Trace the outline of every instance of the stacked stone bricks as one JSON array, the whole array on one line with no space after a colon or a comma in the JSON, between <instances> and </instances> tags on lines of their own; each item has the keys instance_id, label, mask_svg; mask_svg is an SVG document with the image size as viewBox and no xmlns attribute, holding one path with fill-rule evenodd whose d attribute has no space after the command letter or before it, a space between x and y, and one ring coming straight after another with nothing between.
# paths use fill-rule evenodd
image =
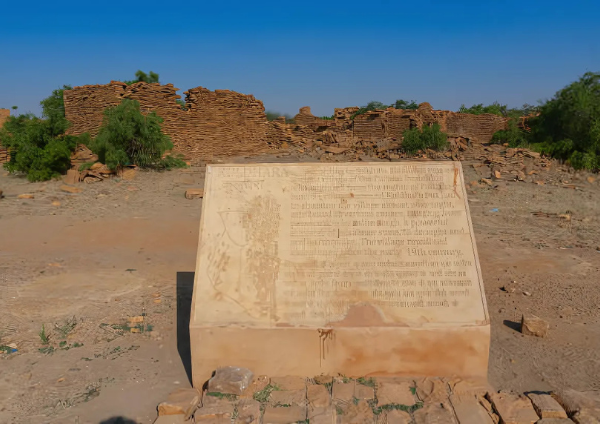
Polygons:
<instances>
[{"instance_id":1,"label":"stacked stone bricks","mask_svg":"<svg viewBox=\"0 0 600 424\"><path fill-rule=\"evenodd\" d=\"M175 146L175 151L183 154L193 163L209 161L216 157L221 157L259 154L294 146L310 149L320 145L326 151L338 151L353 149L378 155L382 147L391 143L399 146L405 130L436 123L452 138L463 138L472 143L488 143L495 132L506 127L507 119L493 114L475 115L434 110L429 103L422 103L417 110L400 110L392 108L368 112L351 118L358 111L357 107L336 109L332 119L324 119L313 115L309 107L302 107L291 125L283 120L267 121L262 102L252 96L225 90L212 91L198 86L185 92L186 98L185 109L176 102L180 97L172 84L162 85L155 83L136 83L129 86L120 82L113 81L106 85L91 85L79 87L64 92L66 117L72 124L69 133L77 135L88 131L93 137L97 134L102 122L104 109L118 104L124 99L133 99L139 102L144 113L155 111L164 121L162 126L166 134L170 136Z\"/></svg>"},{"instance_id":2,"label":"stacked stone bricks","mask_svg":"<svg viewBox=\"0 0 600 424\"><path fill-rule=\"evenodd\" d=\"M8 109L0 109L0 128L1 128L10 115L10 110ZM2 148L1 141L0 139L0 164L7 162L9 158L6 149Z\"/></svg>"},{"instance_id":3,"label":"stacked stone bricks","mask_svg":"<svg viewBox=\"0 0 600 424\"><path fill-rule=\"evenodd\" d=\"M97 135L103 119L103 111L108 107L117 105L125 98L139 101L143 113L156 112L164 121L162 126L165 133L170 136L175 146L175 151L182 153L193 162L209 160L216 156L246 155L260 153L267 150L267 122L262 102L251 96L225 90L212 91L199 87L186 91L186 111L175 101L181 97L175 93L179 90L171 84L163 85L156 83L136 83L129 86L120 82L113 81L106 85L89 85L75 88L64 92L66 118L72 123L69 133L77 135L87 132L93 136Z\"/></svg>"}]
</instances>

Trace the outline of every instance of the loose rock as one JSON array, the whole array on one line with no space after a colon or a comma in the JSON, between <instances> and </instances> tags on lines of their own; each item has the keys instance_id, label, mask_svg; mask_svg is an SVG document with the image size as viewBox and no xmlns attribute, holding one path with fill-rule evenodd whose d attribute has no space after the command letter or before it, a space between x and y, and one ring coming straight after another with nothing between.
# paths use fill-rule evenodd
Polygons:
<instances>
[{"instance_id":1,"label":"loose rock","mask_svg":"<svg viewBox=\"0 0 600 424\"><path fill-rule=\"evenodd\" d=\"M539 337L546 337L549 329L549 324L545 321L538 317L534 315L527 315L529 316L522 315L521 330L522 334L534 336Z\"/></svg>"},{"instance_id":2,"label":"loose rock","mask_svg":"<svg viewBox=\"0 0 600 424\"><path fill-rule=\"evenodd\" d=\"M542 418L567 418L567 414L557 401L548 394L539 394L531 393L527 395L533 403L534 408L538 414Z\"/></svg>"},{"instance_id":3,"label":"loose rock","mask_svg":"<svg viewBox=\"0 0 600 424\"><path fill-rule=\"evenodd\" d=\"M204 189L189 189L185 191L185 196L187 199L191 199L202 198L204 194Z\"/></svg>"},{"instance_id":4,"label":"loose rock","mask_svg":"<svg viewBox=\"0 0 600 424\"><path fill-rule=\"evenodd\" d=\"M189 419L200 404L201 394L195 389L188 389L182 388L176 390L169 395L166 401L158 405L158 412L159 416L166 415L175 415L182 414L186 420Z\"/></svg>"},{"instance_id":5,"label":"loose rock","mask_svg":"<svg viewBox=\"0 0 600 424\"><path fill-rule=\"evenodd\" d=\"M208 381L208 391L228 394L241 395L251 382L254 374L248 369L239 367L225 367L217 369L214 376Z\"/></svg>"}]
</instances>

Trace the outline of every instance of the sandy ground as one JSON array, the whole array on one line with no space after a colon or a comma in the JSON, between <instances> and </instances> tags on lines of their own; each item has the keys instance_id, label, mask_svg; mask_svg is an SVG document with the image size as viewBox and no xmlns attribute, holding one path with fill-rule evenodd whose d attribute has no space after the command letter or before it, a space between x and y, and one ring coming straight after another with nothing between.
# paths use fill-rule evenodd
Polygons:
<instances>
[{"instance_id":1,"label":"sandy ground","mask_svg":"<svg viewBox=\"0 0 600 424\"><path fill-rule=\"evenodd\" d=\"M142 172L132 181L113 180L82 186L82 194L70 194L59 191L60 181L32 184L16 176L0 175L0 187L6 196L0 202L0 345L16 343L18 352L0 355L0 423L152 423L156 415L156 406L173 388L189 386L185 346L177 342L185 339L185 311L190 294L202 200L185 200L185 188L202 187L204 176L202 167L161 173ZM573 175L572 181L583 189L515 182L473 188L469 200L492 323L489 380L495 388L522 391L569 387L579 390L600 389L600 185L587 180L587 175ZM533 313L550 322L550 332L547 338L525 337L515 330L523 313ZM128 317L143 315L145 320L139 334L122 331ZM252 159L266 161L308 161L312 158L270 157ZM469 163L463 163L467 183L478 178ZM39 335L42 325L50 338L44 345ZM22 193L32 193L35 199L16 199ZM514 293L501 290L513 281ZM533 215L541 211L548 216Z\"/></svg>"}]
</instances>

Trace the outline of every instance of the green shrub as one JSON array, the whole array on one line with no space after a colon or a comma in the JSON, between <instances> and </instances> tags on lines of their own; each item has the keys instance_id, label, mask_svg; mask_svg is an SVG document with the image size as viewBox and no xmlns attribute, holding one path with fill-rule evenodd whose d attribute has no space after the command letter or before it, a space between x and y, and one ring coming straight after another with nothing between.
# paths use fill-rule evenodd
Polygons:
<instances>
[{"instance_id":1,"label":"green shrub","mask_svg":"<svg viewBox=\"0 0 600 424\"><path fill-rule=\"evenodd\" d=\"M418 105L415 100L407 101L399 99L400 100L396 100L395 104L392 106L397 109L410 110L414 110L418 109Z\"/></svg>"},{"instance_id":2,"label":"green shrub","mask_svg":"<svg viewBox=\"0 0 600 424\"><path fill-rule=\"evenodd\" d=\"M468 108L463 104L461 106L458 111L460 113L466 113L478 115L487 113L494 114L502 116L506 116L508 109L506 105L502 105L498 102L494 102L493 104L485 106L482 104L476 104Z\"/></svg>"},{"instance_id":3,"label":"green shrub","mask_svg":"<svg viewBox=\"0 0 600 424\"><path fill-rule=\"evenodd\" d=\"M10 172L25 172L29 181L44 181L65 173L70 167L70 155L79 141L85 143L89 138L86 134L80 137L68 136L64 134L69 125L64 113L63 91L72 87L63 85L63 89L54 90L51 96L41 101L44 120L30 114L9 117L0 130L0 138L2 145L10 151L10 160L3 166Z\"/></svg>"},{"instance_id":4,"label":"green shrub","mask_svg":"<svg viewBox=\"0 0 600 424\"><path fill-rule=\"evenodd\" d=\"M524 147L529 145L529 134L525 131L519 127L515 119L508 120L507 130L500 130L493 134L491 141L492 144L503 144L508 143L509 147L513 148L520 147Z\"/></svg>"},{"instance_id":5,"label":"green shrub","mask_svg":"<svg viewBox=\"0 0 600 424\"><path fill-rule=\"evenodd\" d=\"M135 73L136 79L132 80L128 80L124 81L126 85L130 85L138 82L157 83L159 82L159 76L158 74L151 71L147 75L144 71L139 70Z\"/></svg>"},{"instance_id":6,"label":"green shrub","mask_svg":"<svg viewBox=\"0 0 600 424\"><path fill-rule=\"evenodd\" d=\"M540 107L539 116L528 121L532 129L532 137L535 149L548 154L556 158L566 160L574 167L595 170L600 169L600 73L588 72L579 79L556 93L554 97Z\"/></svg>"},{"instance_id":7,"label":"green shrub","mask_svg":"<svg viewBox=\"0 0 600 424\"><path fill-rule=\"evenodd\" d=\"M121 166L134 164L144 168L185 167L185 163L181 159L172 157L162 158L163 154L168 150L172 149L173 145L169 137L163 133L160 125L163 120L154 111L146 115L141 114L139 102L125 98L119 105L105 109L103 123L96 138L90 144L91 150L98 155L100 162L105 164L111 169L115 169Z\"/></svg>"},{"instance_id":8,"label":"green shrub","mask_svg":"<svg viewBox=\"0 0 600 424\"><path fill-rule=\"evenodd\" d=\"M439 124L435 124L431 126L424 125L422 129L417 128L413 128L404 132L403 134L402 149L409 154L414 154L420 150L422 151L429 149L440 151L448 149L447 134L443 133Z\"/></svg>"},{"instance_id":9,"label":"green shrub","mask_svg":"<svg viewBox=\"0 0 600 424\"><path fill-rule=\"evenodd\" d=\"M377 110L384 110L388 108L389 106L382 103L383 102L375 101L371 101L365 106L359 108L355 113L350 116L350 119L354 119L356 116L361 115L367 112Z\"/></svg>"}]
</instances>

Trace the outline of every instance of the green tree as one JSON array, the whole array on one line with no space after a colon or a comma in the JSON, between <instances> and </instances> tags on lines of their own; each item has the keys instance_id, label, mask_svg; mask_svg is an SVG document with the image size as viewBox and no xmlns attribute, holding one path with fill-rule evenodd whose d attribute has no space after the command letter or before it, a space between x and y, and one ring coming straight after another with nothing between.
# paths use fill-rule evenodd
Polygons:
<instances>
[{"instance_id":1,"label":"green tree","mask_svg":"<svg viewBox=\"0 0 600 424\"><path fill-rule=\"evenodd\" d=\"M365 113L371 111L388 109L386 108L391 107L381 102L377 101L371 101L365 106L360 107L355 113L351 115L350 119L354 119L356 116L361 115Z\"/></svg>"},{"instance_id":2,"label":"green tree","mask_svg":"<svg viewBox=\"0 0 600 424\"><path fill-rule=\"evenodd\" d=\"M432 126L424 125L422 129L414 128L407 130L403 133L402 149L409 154L417 153L420 149L422 151L429 149L440 151L448 149L447 134L442 132L439 124L433 124Z\"/></svg>"},{"instance_id":3,"label":"green tree","mask_svg":"<svg viewBox=\"0 0 600 424\"><path fill-rule=\"evenodd\" d=\"M556 93L554 97L539 108L539 116L530 120L530 125L532 129L532 138L535 144L534 148L542 152L567 161L575 168L600 169L600 73L588 72L579 79Z\"/></svg>"},{"instance_id":4,"label":"green tree","mask_svg":"<svg viewBox=\"0 0 600 424\"><path fill-rule=\"evenodd\" d=\"M14 105L16 106L12 106L11 109L13 110L17 110L18 108L18 106Z\"/></svg>"},{"instance_id":5,"label":"green tree","mask_svg":"<svg viewBox=\"0 0 600 424\"><path fill-rule=\"evenodd\" d=\"M280 117L285 117L286 123L294 123L294 119L291 115L287 114L282 114L278 112L272 111L265 111L266 116L268 121L273 121L279 118Z\"/></svg>"},{"instance_id":6,"label":"green tree","mask_svg":"<svg viewBox=\"0 0 600 424\"><path fill-rule=\"evenodd\" d=\"M141 113L139 102L125 98L119 105L105 109L103 123L96 138L92 142L90 147L98 156L100 162L104 163L111 169L115 169L121 166L135 164L141 167L152 168L160 168L183 167L186 163L179 159L169 156L163 159L164 153L174 147L168 136L163 133L160 125L163 121L154 111L146 115Z\"/></svg>"},{"instance_id":7,"label":"green tree","mask_svg":"<svg viewBox=\"0 0 600 424\"><path fill-rule=\"evenodd\" d=\"M408 101L399 99L395 101L394 107L397 109L402 109L406 110L406 109L410 110L414 110L418 109L418 105L415 100L412 100Z\"/></svg>"},{"instance_id":8,"label":"green tree","mask_svg":"<svg viewBox=\"0 0 600 424\"><path fill-rule=\"evenodd\" d=\"M147 74L144 72L140 70L139 70L135 73L136 79L132 80L124 81L128 85L139 82L154 83L158 83L159 81L159 76L158 74L151 71Z\"/></svg>"},{"instance_id":9,"label":"green tree","mask_svg":"<svg viewBox=\"0 0 600 424\"><path fill-rule=\"evenodd\" d=\"M26 114L10 117L0 130L0 138L2 145L10 151L10 160L3 166L10 172L22 172L27 174L27 178L31 181L41 181L50 179L66 172L70 167L70 156L77 143L81 142L86 143L89 139L87 134L80 137L64 135L69 125L64 115L63 91L72 87L63 85L63 89L54 90L51 96L41 101L43 120L31 114Z\"/></svg>"},{"instance_id":10,"label":"green tree","mask_svg":"<svg viewBox=\"0 0 600 424\"><path fill-rule=\"evenodd\" d=\"M460 113L466 113L478 115L483 114L494 114L502 116L506 116L508 111L508 107L506 105L502 105L497 101L492 104L485 106L482 104L476 104L468 108L463 104L461 106L458 111Z\"/></svg>"}]
</instances>

